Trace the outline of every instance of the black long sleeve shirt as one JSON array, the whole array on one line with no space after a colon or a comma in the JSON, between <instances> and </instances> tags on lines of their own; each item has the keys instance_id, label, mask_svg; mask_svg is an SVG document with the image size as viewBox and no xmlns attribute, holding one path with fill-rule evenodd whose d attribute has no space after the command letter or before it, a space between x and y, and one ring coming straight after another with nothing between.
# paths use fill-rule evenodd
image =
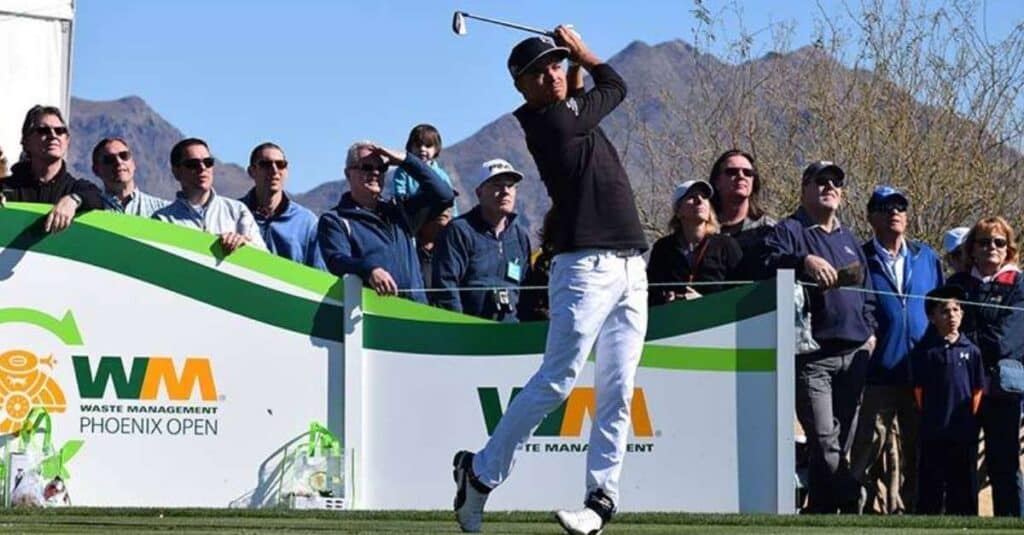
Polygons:
<instances>
[{"instance_id":1,"label":"black long sleeve shirt","mask_svg":"<svg viewBox=\"0 0 1024 535\"><path fill-rule=\"evenodd\" d=\"M540 108L521 107L513 113L525 131L528 148L534 159L552 202L553 217L548 220L548 231L554 249L559 252L590 248L646 250L647 246L634 201L634 195L627 175L616 150L599 125L600 121L617 107L626 96L626 85L620 76L607 64L600 64L590 71L595 85L589 92Z\"/></svg>"},{"instance_id":2,"label":"black long sleeve shirt","mask_svg":"<svg viewBox=\"0 0 1024 535\"><path fill-rule=\"evenodd\" d=\"M96 185L86 180L76 178L67 172L66 165L62 167L60 172L50 181L43 183L32 177L29 166L23 163L18 163L12 169L12 175L0 181L0 187L8 201L54 204L64 196L74 193L78 194L82 199L82 204L77 208L79 213L94 209L103 209L102 193Z\"/></svg>"}]
</instances>

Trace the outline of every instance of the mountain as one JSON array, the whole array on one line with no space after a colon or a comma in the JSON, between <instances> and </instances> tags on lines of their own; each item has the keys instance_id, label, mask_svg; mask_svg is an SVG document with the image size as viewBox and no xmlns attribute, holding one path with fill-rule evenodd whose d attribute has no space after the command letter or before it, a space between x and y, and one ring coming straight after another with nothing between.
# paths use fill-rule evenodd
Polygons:
<instances>
[{"instance_id":1,"label":"mountain","mask_svg":"<svg viewBox=\"0 0 1024 535\"><path fill-rule=\"evenodd\" d=\"M185 138L184 134L164 119L139 97L131 96L112 101L94 101L72 98L71 105L72 110L70 127L72 135L69 158L72 174L98 182L91 169L91 152L96 143L107 137L119 137L125 139L131 148L136 164L136 182L143 191L167 199L172 199L179 188L170 171L169 156L171 149L175 143ZM217 192L227 196L238 197L245 193L253 183L241 166L226 162L218 162L215 177Z\"/></svg>"}]
</instances>

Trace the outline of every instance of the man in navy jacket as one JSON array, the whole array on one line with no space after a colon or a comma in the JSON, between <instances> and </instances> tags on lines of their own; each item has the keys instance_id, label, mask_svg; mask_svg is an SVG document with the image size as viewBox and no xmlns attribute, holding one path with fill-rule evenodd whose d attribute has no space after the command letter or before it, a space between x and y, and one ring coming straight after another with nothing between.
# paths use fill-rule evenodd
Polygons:
<instances>
[{"instance_id":1,"label":"man in navy jacket","mask_svg":"<svg viewBox=\"0 0 1024 535\"><path fill-rule=\"evenodd\" d=\"M874 475L875 466L891 447L897 447L899 464L891 467L887 477L892 483L887 487L899 490L887 499L881 513L911 513L916 511L918 473L917 466L918 418L911 383L909 354L925 333L928 323L923 296L943 283L941 263L936 252L925 243L905 238L909 201L904 194L890 186L878 186L868 202L868 219L875 237L862 245L873 287L879 291L875 312L877 344L869 362L861 409L851 453L851 464L854 475L864 481L867 491L867 506L874 501L876 486ZM899 444L894 435L894 424L898 420Z\"/></svg>"},{"instance_id":2,"label":"man in navy jacket","mask_svg":"<svg viewBox=\"0 0 1024 535\"><path fill-rule=\"evenodd\" d=\"M426 304L422 277L413 238L420 226L446 209L454 201L454 192L450 186L421 160L412 154L402 154L367 141L354 143L348 150L345 173L351 190L344 194L336 207L321 216L318 229L318 239L325 262L330 272L339 276L349 273L360 275L366 285L376 290L381 295L397 295L399 290L410 291L404 296ZM421 184L417 193L401 202L385 202L381 198L389 165L398 165Z\"/></svg>"},{"instance_id":3,"label":"man in navy jacket","mask_svg":"<svg viewBox=\"0 0 1024 535\"><path fill-rule=\"evenodd\" d=\"M434 295L434 301L438 306L484 318L505 322L517 322L518 288L526 275L530 257L530 242L527 230L519 224L515 212L516 188L524 176L503 159L495 159L484 162L478 186L474 189L480 203L469 212L451 222L440 236L433 258L433 286L445 290Z\"/></svg>"},{"instance_id":4,"label":"man in navy jacket","mask_svg":"<svg viewBox=\"0 0 1024 535\"><path fill-rule=\"evenodd\" d=\"M849 451L869 357L875 343L874 332L873 296L866 291L873 289L861 246L851 232L841 225L836 215L842 200L845 172L832 162L818 161L808 166L802 176L801 207L793 215L780 222L769 235L766 244L766 267L770 269L795 269L799 281L814 284L807 291L811 315L812 335L821 348L811 353L798 355L796 361L796 404L797 416L808 438L809 453L809 486L807 513L831 513L856 510L860 496L860 483L852 475L845 457Z\"/></svg>"}]
</instances>

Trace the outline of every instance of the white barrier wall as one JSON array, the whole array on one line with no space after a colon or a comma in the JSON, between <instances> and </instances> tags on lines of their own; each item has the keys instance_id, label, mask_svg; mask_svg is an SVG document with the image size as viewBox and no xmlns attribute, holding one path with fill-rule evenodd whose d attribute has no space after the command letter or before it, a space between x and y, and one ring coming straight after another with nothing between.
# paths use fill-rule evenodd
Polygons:
<instances>
[{"instance_id":1,"label":"white barrier wall","mask_svg":"<svg viewBox=\"0 0 1024 535\"><path fill-rule=\"evenodd\" d=\"M652 309L647 340L636 382L631 431L621 486L621 511L793 512L792 391L792 314L776 315L776 307L792 303L792 276L786 281L744 286L697 300ZM362 509L450 509L454 488L450 473L453 454L460 449L476 450L483 445L517 387L521 387L540 365L547 323L506 325L439 313L415 304L380 298L351 279L347 284L346 375L346 450L348 457L350 506ZM593 367L589 364L566 403L543 422L521 453L511 479L491 495L488 506L492 510L546 510L577 505L583 500L585 450L594 404Z\"/></svg>"},{"instance_id":2,"label":"white barrier wall","mask_svg":"<svg viewBox=\"0 0 1024 535\"><path fill-rule=\"evenodd\" d=\"M108 506L260 506L275 502L282 448L294 445L312 420L331 423L336 433L341 430L341 294L337 279L260 252L244 249L224 260L211 255L212 236L130 216L94 212L78 219L67 231L51 237L41 233L35 221L46 208L20 205L0 210L0 434L16 431L28 406L43 405L51 413L55 445L81 438L85 444L71 462L69 488L74 505ZM331 409L329 396L339 402Z\"/></svg>"},{"instance_id":3,"label":"white barrier wall","mask_svg":"<svg viewBox=\"0 0 1024 535\"><path fill-rule=\"evenodd\" d=\"M276 504L284 450L295 448L312 420L323 422L345 443L346 506L357 509L450 509L453 496L451 460L456 450L481 448L514 394L540 364L547 323L502 325L367 292L353 276L344 281L247 247L223 259L213 236L149 220L107 213L89 213L57 236L43 234L38 223L48 207L15 203L0 211L0 435L8 441L32 406L43 406L52 414L55 445L80 438L85 444L71 462L69 488L76 505L143 506L261 507ZM792 314L777 314L775 310L792 310L793 274L781 273L779 280L744 286L703 298L653 309L638 375L620 507L626 511L793 512ZM594 404L592 369L589 365L565 404L549 416L526 446L510 480L491 496L489 509L549 510L582 502L585 450Z\"/></svg>"}]
</instances>

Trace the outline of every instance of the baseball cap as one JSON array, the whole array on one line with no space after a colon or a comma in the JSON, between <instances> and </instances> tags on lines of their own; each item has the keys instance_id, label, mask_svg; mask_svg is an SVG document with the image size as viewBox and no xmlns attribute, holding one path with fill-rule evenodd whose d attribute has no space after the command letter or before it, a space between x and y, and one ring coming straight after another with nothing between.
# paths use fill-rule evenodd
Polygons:
<instances>
[{"instance_id":1,"label":"baseball cap","mask_svg":"<svg viewBox=\"0 0 1024 535\"><path fill-rule=\"evenodd\" d=\"M672 195L672 207L675 208L681 199L686 196L692 188L699 188L704 190L709 199L713 194L713 189L709 182L701 180L689 180L677 185Z\"/></svg>"},{"instance_id":2,"label":"baseball cap","mask_svg":"<svg viewBox=\"0 0 1024 535\"><path fill-rule=\"evenodd\" d=\"M926 294L927 299L925 303L926 313L930 314L933 309L942 304L941 299L955 299L959 301L966 301L966 292L961 286L953 285L942 285L930 291Z\"/></svg>"},{"instance_id":3,"label":"baseball cap","mask_svg":"<svg viewBox=\"0 0 1024 535\"><path fill-rule=\"evenodd\" d=\"M555 55L560 60L569 57L569 48L557 46L551 38L544 36L538 36L525 39L516 45L512 50L508 59L507 66L511 75L514 80L529 69L537 62L547 56Z\"/></svg>"},{"instance_id":4,"label":"baseball cap","mask_svg":"<svg viewBox=\"0 0 1024 535\"><path fill-rule=\"evenodd\" d=\"M947 231L944 235L943 240L943 248L946 253L950 253L962 246L970 229L967 227L957 227Z\"/></svg>"},{"instance_id":5,"label":"baseball cap","mask_svg":"<svg viewBox=\"0 0 1024 535\"><path fill-rule=\"evenodd\" d=\"M902 202L904 206L909 206L909 199L900 191L893 187L886 185L880 185L875 188L868 202L868 210L881 205L890 200L898 200Z\"/></svg>"},{"instance_id":6,"label":"baseball cap","mask_svg":"<svg viewBox=\"0 0 1024 535\"><path fill-rule=\"evenodd\" d=\"M477 187L494 178L500 176L507 176L513 179L517 183L523 179L524 175L520 172L514 169L512 165L504 159L496 158L487 161L483 163L477 177Z\"/></svg>"},{"instance_id":7,"label":"baseball cap","mask_svg":"<svg viewBox=\"0 0 1024 535\"><path fill-rule=\"evenodd\" d=\"M805 170L802 176L802 182L806 182L825 172L832 172L836 174L841 183L845 178L845 172L837 165L831 161L826 161L825 160L812 162Z\"/></svg>"}]
</instances>

